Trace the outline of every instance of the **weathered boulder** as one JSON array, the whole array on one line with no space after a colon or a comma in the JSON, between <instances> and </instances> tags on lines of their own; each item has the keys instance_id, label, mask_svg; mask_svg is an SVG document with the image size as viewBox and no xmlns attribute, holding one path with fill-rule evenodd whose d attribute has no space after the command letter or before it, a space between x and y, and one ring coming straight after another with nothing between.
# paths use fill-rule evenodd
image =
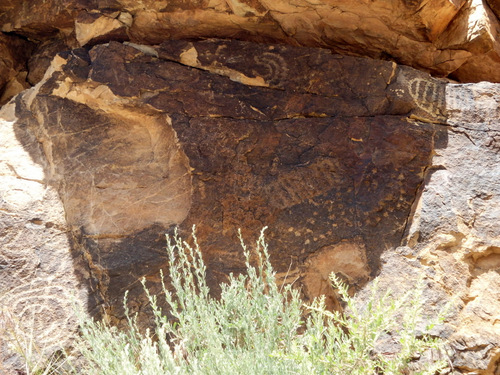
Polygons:
<instances>
[{"instance_id":1,"label":"weathered boulder","mask_svg":"<svg viewBox=\"0 0 500 375\"><path fill-rule=\"evenodd\" d=\"M58 39L73 47L96 44L112 40L119 41L127 40L141 44L157 44L170 39L204 38L213 37L263 42L276 42L313 47L327 47L338 53L358 55L391 60L464 82L491 81L500 83L500 47L498 43L498 2L493 0L437 0L433 1L415 0L315 1L258 0L150 1L112 0L49 0L42 2L31 0L19 2L0 0L0 25L3 32L16 33L37 42Z\"/></svg>"},{"instance_id":2,"label":"weathered boulder","mask_svg":"<svg viewBox=\"0 0 500 375\"><path fill-rule=\"evenodd\" d=\"M37 224L42 239L59 229L61 244L25 247L40 252L35 269L52 266L53 255L67 260L49 281L78 292L91 314L103 313L116 324L123 320L122 301L124 291L130 290L129 307L146 317L147 307L139 280L144 276L153 290L158 290L159 270L166 267L163 234L178 226L187 237L194 223L207 262L210 286L215 287L230 273L245 269L236 234L239 226L249 241L267 224L272 262L281 278L302 285L305 299L327 292L331 306L337 301L328 287L328 274L333 271L342 276L358 291L377 273L383 282L403 290L413 287L419 273L425 273L428 287L425 293L429 315L457 294L459 298L446 325L436 329L436 334L449 338L456 370L494 374L498 365L498 247L498 170L498 105L495 84L453 84L392 62L337 55L328 50L216 40L172 41L153 46L114 42L73 50L57 55L43 79L33 88L16 97L3 127L37 171L27 175L19 172L23 168L6 161L1 178L23 184L27 178L37 180L54 199L42 201L56 206L57 227L33 204L26 204L23 213L2 197L0 214L19 218L17 227L8 224L1 239L8 242L10 230ZM0 277L3 281L0 298L16 301L17 277L4 278L5 272L17 272L16 257L4 256ZM24 305L14 305L11 313L23 318ZM40 270L30 278L48 280ZM18 189L6 187L6 198ZM62 325L61 332L71 332L73 328Z\"/></svg>"},{"instance_id":3,"label":"weathered boulder","mask_svg":"<svg viewBox=\"0 0 500 375\"><path fill-rule=\"evenodd\" d=\"M205 253L216 287L229 271L242 269L243 264L236 237L238 226L249 236L265 225L272 226L269 236L275 267L281 272L301 267L305 262L322 269L320 277L315 270L306 275L312 295L335 265L319 265L324 257L350 258L355 252L358 262L344 261L346 269L337 269L361 285L378 270L378 259L384 248L398 245L425 169L430 165L435 127L431 122L442 120L444 85L419 72L396 66L392 63L332 55L329 51L211 40L197 43L173 42L155 48L114 43L94 47L89 54L82 49L58 56L53 63L59 66L50 78L17 100L18 121L37 138L47 159L46 179L59 190L75 243L95 270L99 294L109 306L111 316L121 300L121 295L145 275L153 275L164 265L162 232L177 224L187 233L193 224L198 224L198 238L205 244ZM384 247L375 234L384 236Z\"/></svg>"},{"instance_id":4,"label":"weathered boulder","mask_svg":"<svg viewBox=\"0 0 500 375\"><path fill-rule=\"evenodd\" d=\"M408 290L413 287L415 278L424 271L428 288L424 293L428 314L436 314L446 300L453 296L455 303L450 313L449 321L454 327L440 327L435 333L449 339L448 355L458 372L476 374L497 374L500 369L500 328L498 324L500 317L500 209L500 191L498 183L500 176L499 133L498 119L500 112L500 88L497 84L482 83L469 85L446 84L447 136L434 150L435 155L426 175L422 190L411 218L404 246L383 254L380 278L381 283L397 290Z\"/></svg>"},{"instance_id":5,"label":"weathered boulder","mask_svg":"<svg viewBox=\"0 0 500 375\"><path fill-rule=\"evenodd\" d=\"M78 281L87 289L89 311L101 310L117 323L122 317L121 304L123 293L130 289L130 305L139 312L146 307L139 279L146 276L155 287L159 269L166 267L163 234L177 224L185 234L197 223L199 240L203 245L213 288L230 272L244 269L235 233L239 226L250 239L265 225L271 226L268 236L273 251L272 260L281 275L304 278L306 298L327 290L327 276L332 270L343 274L355 285L362 286L378 268L378 259L384 248L399 245L415 194L431 161L435 124L418 120L440 122L443 102L433 100L444 95L444 85L426 75L391 63L333 55L329 51L211 40L197 43L172 42L155 48L114 43L94 47L89 53L81 49L57 56L42 82L16 99L14 131L32 159L45 169L39 180L58 191L64 209L66 234L78 273L88 273ZM2 286L7 298L17 298L12 284Z\"/></svg>"}]
</instances>

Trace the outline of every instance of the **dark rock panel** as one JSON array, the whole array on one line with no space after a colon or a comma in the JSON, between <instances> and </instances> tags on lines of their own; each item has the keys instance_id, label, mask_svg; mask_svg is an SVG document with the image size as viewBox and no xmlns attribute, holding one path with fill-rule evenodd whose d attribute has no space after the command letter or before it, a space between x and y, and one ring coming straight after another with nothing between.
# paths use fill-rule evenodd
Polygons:
<instances>
[{"instance_id":1,"label":"dark rock panel","mask_svg":"<svg viewBox=\"0 0 500 375\"><path fill-rule=\"evenodd\" d=\"M138 280L144 275L155 281L159 268L165 267L161 235L175 225L187 236L195 223L209 268L212 286L216 288L229 272L243 270L242 256L236 236L239 227L250 240L266 225L270 226L268 237L272 250L272 262L280 274L289 271L304 278L306 298L314 297L330 271L342 272L358 289L379 271L379 254L400 244L411 210L432 156L437 123L444 121L444 84L424 74L386 62L334 55L324 50L212 40L197 42L171 42L155 48L114 42L94 47L89 53L81 49L57 56L54 75L37 87L38 94L19 102L18 115L38 140L47 158L46 179L60 191L73 244L87 261L96 285L93 305L103 302L107 313L119 319L122 293L131 288L131 302L141 308L142 293ZM317 273L319 255L338 259ZM344 261L356 253L356 262Z\"/></svg>"},{"instance_id":2,"label":"dark rock panel","mask_svg":"<svg viewBox=\"0 0 500 375\"><path fill-rule=\"evenodd\" d=\"M305 299L327 292L331 307L337 303L327 284L329 272L337 272L357 291L379 273L383 284L412 288L419 271L426 273L429 314L454 294L461 296L448 325L438 329L437 334L453 339L454 363L465 372L467 360L477 369L494 368L496 334L482 335L494 325L494 292L499 268L495 203L499 195L496 186L498 104L495 84L453 85L391 62L336 55L327 50L232 41L205 40L201 41L174 41L153 46L117 42L70 50L56 56L43 80L15 100L15 112L4 125L38 168L36 180L57 192L65 214L59 218L76 277L62 281L80 290L91 314L104 313L116 324L123 320L122 297L130 289L130 307L144 318L148 314L140 279L144 276L153 290L158 290L160 268L166 268L163 235L177 226L187 239L194 223L207 265L210 284L215 289L230 273L243 271L243 259L236 235L239 227L250 242L266 224L272 260L280 279L301 285ZM2 166L2 178L24 177L10 161ZM26 200L30 225L57 221L33 214ZM7 282L1 285L7 299L16 299L15 287ZM7 267L14 269L15 257L3 255L1 273ZM12 212L8 192L2 194L2 212ZM50 260L40 257L42 266L50 268ZM54 227L45 225L42 233L52 233ZM493 292L480 295L483 286ZM33 280L47 282L46 276Z\"/></svg>"}]
</instances>

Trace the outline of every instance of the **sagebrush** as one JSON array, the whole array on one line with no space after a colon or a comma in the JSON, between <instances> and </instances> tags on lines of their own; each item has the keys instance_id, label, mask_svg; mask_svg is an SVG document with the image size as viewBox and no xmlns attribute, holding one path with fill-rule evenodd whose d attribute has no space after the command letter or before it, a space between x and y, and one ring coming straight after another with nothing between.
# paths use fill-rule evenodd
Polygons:
<instances>
[{"instance_id":1,"label":"sagebrush","mask_svg":"<svg viewBox=\"0 0 500 375\"><path fill-rule=\"evenodd\" d=\"M240 275L230 275L227 283L222 284L220 298L216 299L211 296L205 275L206 268L194 233L194 245L189 245L176 235L167 238L167 250L170 264L168 285L163 284L163 296L169 311L169 317L160 309L157 296L146 291L154 314L156 325L155 329L141 334L135 318L127 310L128 329L120 331L103 323L85 319L81 321L81 337L77 347L85 359L84 364L78 371L85 374L127 375L188 374L353 374L402 374L416 353L440 346L442 342L432 338L425 332L416 333L416 326L421 320L422 305L420 295L421 287L395 300L388 291L382 295L373 282L371 297L367 304L360 306L349 296L346 286L335 275L331 276L332 285L346 305L345 313L327 311L322 297L307 306L302 302L297 291L290 285L277 285L263 230L254 249L256 262L250 263L251 253L241 240L248 273ZM387 336L390 331L400 350L396 354L384 355L376 350L381 335ZM433 374L446 365L437 361L419 373Z\"/></svg>"}]
</instances>

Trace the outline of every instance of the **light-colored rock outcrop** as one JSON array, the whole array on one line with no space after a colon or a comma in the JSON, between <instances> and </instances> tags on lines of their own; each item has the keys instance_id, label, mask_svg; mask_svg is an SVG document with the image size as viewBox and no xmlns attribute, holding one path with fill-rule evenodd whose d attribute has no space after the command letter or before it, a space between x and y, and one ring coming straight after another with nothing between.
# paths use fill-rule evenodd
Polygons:
<instances>
[{"instance_id":1,"label":"light-colored rock outcrop","mask_svg":"<svg viewBox=\"0 0 500 375\"><path fill-rule=\"evenodd\" d=\"M447 84L446 89L446 107L447 111L446 136L437 140L432 164L429 168L409 228L405 246L383 254L380 278L382 283L398 290L410 290L419 274L426 273L427 288L424 295L427 311L434 314L443 306L443 302L454 297L454 303L448 320L453 328L445 327L438 334L448 337L449 345L447 352L457 371L474 374L497 374L500 368L500 293L500 191L498 182L500 178L500 145L498 117L500 113L500 88L497 84L481 83L477 84Z\"/></svg>"},{"instance_id":2,"label":"light-colored rock outcrop","mask_svg":"<svg viewBox=\"0 0 500 375\"><path fill-rule=\"evenodd\" d=\"M43 166L46 160L37 147L37 141L21 127L17 126L15 112L15 104L11 103L3 107L0 114L0 265L0 373L9 374L16 369L23 368L23 363L18 355L14 354L13 348L28 350L30 339L35 343L31 360L37 361L39 355L48 355L69 345L77 327L73 311L73 301L78 300L86 308L88 289L91 284L90 275L84 267L75 267L75 254L71 250L64 210L56 189L47 183Z\"/></svg>"}]
</instances>

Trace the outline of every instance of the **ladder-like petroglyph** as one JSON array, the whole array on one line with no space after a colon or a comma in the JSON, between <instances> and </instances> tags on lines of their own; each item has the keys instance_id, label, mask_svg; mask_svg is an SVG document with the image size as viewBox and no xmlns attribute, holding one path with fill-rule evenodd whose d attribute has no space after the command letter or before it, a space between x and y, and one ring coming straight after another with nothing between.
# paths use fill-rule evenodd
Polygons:
<instances>
[{"instance_id":1,"label":"ladder-like petroglyph","mask_svg":"<svg viewBox=\"0 0 500 375\"><path fill-rule=\"evenodd\" d=\"M422 110L433 116L440 116L445 105L444 89L435 82L427 79L415 78L409 81L408 89L411 96L414 100L416 105Z\"/></svg>"}]
</instances>

